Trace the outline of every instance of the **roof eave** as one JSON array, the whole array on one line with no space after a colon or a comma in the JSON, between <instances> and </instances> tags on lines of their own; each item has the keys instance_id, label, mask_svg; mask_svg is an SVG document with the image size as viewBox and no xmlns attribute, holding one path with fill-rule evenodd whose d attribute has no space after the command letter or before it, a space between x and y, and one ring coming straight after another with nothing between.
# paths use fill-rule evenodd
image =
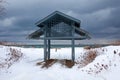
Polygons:
<instances>
[{"instance_id":1,"label":"roof eave","mask_svg":"<svg viewBox=\"0 0 120 80\"><path fill-rule=\"evenodd\" d=\"M43 30L45 29L43 28L41 29L39 29L29 35L28 36L29 40L30 39L38 38L44 34Z\"/></svg>"},{"instance_id":2,"label":"roof eave","mask_svg":"<svg viewBox=\"0 0 120 80\"><path fill-rule=\"evenodd\" d=\"M84 36L88 39L91 39L90 33L80 28L75 27L73 27L81 33L85 35L81 35Z\"/></svg>"}]
</instances>

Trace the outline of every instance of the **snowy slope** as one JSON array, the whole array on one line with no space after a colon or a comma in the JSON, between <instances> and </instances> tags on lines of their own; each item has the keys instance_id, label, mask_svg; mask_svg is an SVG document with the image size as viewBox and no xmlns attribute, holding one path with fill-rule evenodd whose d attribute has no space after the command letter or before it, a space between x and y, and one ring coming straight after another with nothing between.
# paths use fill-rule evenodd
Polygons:
<instances>
[{"instance_id":1,"label":"snowy slope","mask_svg":"<svg viewBox=\"0 0 120 80\"><path fill-rule=\"evenodd\" d=\"M26 48L14 47L0 46L0 64L4 62L8 57L8 55L6 54L10 53L10 48L20 51L23 55L20 59L12 64L11 67L7 68L6 67L0 68L0 80L120 80L120 75L119 77L120 69L120 46L111 46L99 48L94 49L92 50L97 51L98 56L96 57L94 61L85 66L81 68L79 66L81 65L77 64L71 68L66 68L65 66L61 66L61 64L57 63L47 69L48 68L41 68L40 66L36 66L36 63L39 61L43 61L43 49L41 48ZM52 49L51 52L51 58L64 59L71 59L71 48L61 48L56 51L56 49ZM90 51L82 48L76 48L75 51L76 55L75 53L76 58L75 61L81 61L80 55L81 56L83 56L86 52Z\"/></svg>"}]
</instances>

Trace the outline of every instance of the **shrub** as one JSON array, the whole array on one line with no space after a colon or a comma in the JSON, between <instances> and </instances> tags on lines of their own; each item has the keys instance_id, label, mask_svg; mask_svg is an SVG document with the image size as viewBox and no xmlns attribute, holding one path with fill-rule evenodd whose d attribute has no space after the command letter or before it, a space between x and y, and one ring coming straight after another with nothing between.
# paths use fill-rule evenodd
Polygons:
<instances>
[{"instance_id":1,"label":"shrub","mask_svg":"<svg viewBox=\"0 0 120 80\"><path fill-rule=\"evenodd\" d=\"M23 55L23 53L19 50L13 48L9 48L9 53L5 55L8 57L5 59L0 58L4 61L1 61L0 64L0 69L3 68L9 68L11 65L20 60L20 59Z\"/></svg>"},{"instance_id":2,"label":"shrub","mask_svg":"<svg viewBox=\"0 0 120 80\"><path fill-rule=\"evenodd\" d=\"M93 61L96 57L98 55L96 50L90 50L86 52L86 54L85 52L83 56L81 56L82 59L76 63L80 64L79 68L80 67L83 67L87 65Z\"/></svg>"}]
</instances>

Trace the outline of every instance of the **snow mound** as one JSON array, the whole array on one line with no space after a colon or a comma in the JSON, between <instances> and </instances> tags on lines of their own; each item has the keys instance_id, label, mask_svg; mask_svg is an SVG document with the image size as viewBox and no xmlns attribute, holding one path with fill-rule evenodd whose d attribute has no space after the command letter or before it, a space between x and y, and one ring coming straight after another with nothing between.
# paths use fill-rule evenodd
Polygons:
<instances>
[{"instance_id":1,"label":"snow mound","mask_svg":"<svg viewBox=\"0 0 120 80\"><path fill-rule=\"evenodd\" d=\"M103 72L108 71L113 67L119 67L120 65L120 46L108 46L110 47L105 47L97 49L94 49L98 51L99 55L99 56L96 57L94 61L93 59L93 62L84 67L82 70L83 71L87 72L89 74L98 74Z\"/></svg>"},{"instance_id":2,"label":"snow mound","mask_svg":"<svg viewBox=\"0 0 120 80\"><path fill-rule=\"evenodd\" d=\"M14 47L0 46L0 65L4 63L8 63L6 64L12 63L12 65L8 66L9 65L5 65L6 67L7 73L6 73L2 71L3 67L0 66L0 80L49 80L47 79L54 80L120 80L120 75L119 77L120 69L120 46L110 46L98 48L91 49L87 50L83 48L75 48L75 60L76 64L71 68L67 68L62 66L58 63L53 64L50 68L41 68L40 66L36 66L37 61L38 62L42 62L44 60L43 55L44 57L44 52L43 48L26 48ZM51 49L51 58L54 59L71 59L71 48L62 48L58 49Z\"/></svg>"},{"instance_id":3,"label":"snow mound","mask_svg":"<svg viewBox=\"0 0 120 80\"><path fill-rule=\"evenodd\" d=\"M13 48L2 46L0 46L0 54L1 52L0 57L0 71L7 69L11 66L16 62L20 60L20 59L23 55L23 53L19 50Z\"/></svg>"}]
</instances>

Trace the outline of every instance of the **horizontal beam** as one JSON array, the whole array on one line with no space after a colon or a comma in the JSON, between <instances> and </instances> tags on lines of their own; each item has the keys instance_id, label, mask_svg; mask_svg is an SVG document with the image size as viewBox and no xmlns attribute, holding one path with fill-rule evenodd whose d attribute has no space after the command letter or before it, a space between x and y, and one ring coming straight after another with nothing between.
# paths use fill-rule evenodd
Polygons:
<instances>
[{"instance_id":1,"label":"horizontal beam","mask_svg":"<svg viewBox=\"0 0 120 80\"><path fill-rule=\"evenodd\" d=\"M71 39L78 40L83 40L88 38L84 37L45 37L45 40L46 39L55 40L73 40ZM43 37L38 39L44 39Z\"/></svg>"}]
</instances>

